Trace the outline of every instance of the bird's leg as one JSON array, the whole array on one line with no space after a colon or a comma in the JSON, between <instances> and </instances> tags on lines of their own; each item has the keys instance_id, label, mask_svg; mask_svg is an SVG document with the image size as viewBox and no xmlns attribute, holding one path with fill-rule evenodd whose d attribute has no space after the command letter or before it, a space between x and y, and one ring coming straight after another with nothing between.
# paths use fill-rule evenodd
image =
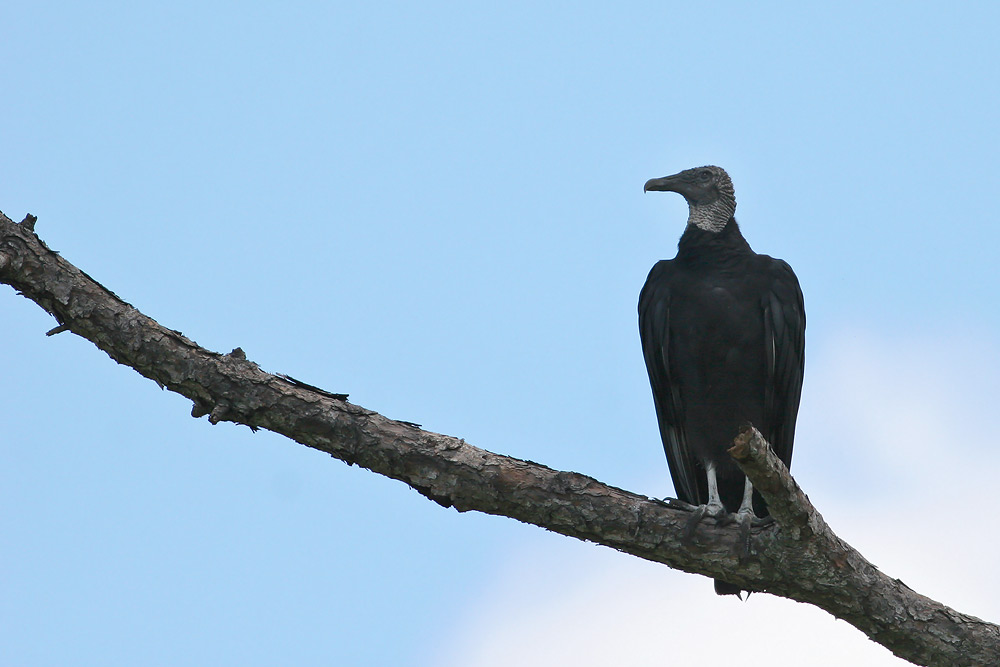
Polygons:
<instances>
[{"instance_id":1,"label":"bird's leg","mask_svg":"<svg viewBox=\"0 0 1000 667\"><path fill-rule=\"evenodd\" d=\"M710 462L706 464L709 498L707 503L696 507L685 527L684 534L686 539L691 539L698 525L706 515L711 516L718 521L728 516L719 494L715 464Z\"/></svg>"},{"instance_id":2,"label":"bird's leg","mask_svg":"<svg viewBox=\"0 0 1000 667\"><path fill-rule=\"evenodd\" d=\"M775 521L772 516L757 517L754 512L752 503L753 499L753 486L748 477L745 481L744 495L739 509L736 514L736 520L742 523L745 518L749 519L751 525L757 527L769 525Z\"/></svg>"},{"instance_id":3,"label":"bird's leg","mask_svg":"<svg viewBox=\"0 0 1000 667\"><path fill-rule=\"evenodd\" d=\"M755 516L752 503L753 497L753 486L749 478L745 478L744 494L741 505L736 514L738 520L741 524L745 520L752 520Z\"/></svg>"},{"instance_id":4,"label":"bird's leg","mask_svg":"<svg viewBox=\"0 0 1000 667\"><path fill-rule=\"evenodd\" d=\"M709 516L718 517L724 516L727 513L724 507L719 494L716 471L716 467L713 462L709 462L706 467L709 497L706 512Z\"/></svg>"}]
</instances>

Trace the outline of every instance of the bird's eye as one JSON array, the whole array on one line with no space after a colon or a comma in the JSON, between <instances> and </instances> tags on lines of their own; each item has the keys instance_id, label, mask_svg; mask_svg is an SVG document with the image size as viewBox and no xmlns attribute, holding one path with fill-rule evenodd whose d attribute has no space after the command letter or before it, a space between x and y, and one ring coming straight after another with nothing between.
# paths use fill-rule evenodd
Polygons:
<instances>
[{"instance_id":1,"label":"bird's eye","mask_svg":"<svg viewBox=\"0 0 1000 667\"><path fill-rule=\"evenodd\" d=\"M712 175L709 170L704 170L699 173L698 178L702 181L707 181L711 179Z\"/></svg>"}]
</instances>

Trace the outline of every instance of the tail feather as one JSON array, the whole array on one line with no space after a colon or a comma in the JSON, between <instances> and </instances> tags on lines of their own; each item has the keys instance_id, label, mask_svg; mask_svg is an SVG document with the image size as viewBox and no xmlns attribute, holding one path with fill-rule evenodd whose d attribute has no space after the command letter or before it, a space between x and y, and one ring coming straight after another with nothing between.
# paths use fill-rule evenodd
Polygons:
<instances>
[{"instance_id":1,"label":"tail feather","mask_svg":"<svg viewBox=\"0 0 1000 667\"><path fill-rule=\"evenodd\" d=\"M728 583L719 579L715 579L714 582L715 591L717 595L735 595L742 599L741 593L742 595L743 589L739 586Z\"/></svg>"}]
</instances>

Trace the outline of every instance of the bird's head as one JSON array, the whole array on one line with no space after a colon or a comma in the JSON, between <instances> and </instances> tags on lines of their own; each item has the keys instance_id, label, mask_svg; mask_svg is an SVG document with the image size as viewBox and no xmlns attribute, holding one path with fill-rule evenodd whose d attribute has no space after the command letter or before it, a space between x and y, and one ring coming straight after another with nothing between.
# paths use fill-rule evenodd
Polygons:
<instances>
[{"instance_id":1,"label":"bird's head","mask_svg":"<svg viewBox=\"0 0 1000 667\"><path fill-rule=\"evenodd\" d=\"M705 166L686 170L667 177L651 179L645 183L644 191L665 191L676 192L684 196L689 205L689 223L707 231L720 232L735 213L736 201L732 181L724 169L716 166Z\"/></svg>"}]
</instances>

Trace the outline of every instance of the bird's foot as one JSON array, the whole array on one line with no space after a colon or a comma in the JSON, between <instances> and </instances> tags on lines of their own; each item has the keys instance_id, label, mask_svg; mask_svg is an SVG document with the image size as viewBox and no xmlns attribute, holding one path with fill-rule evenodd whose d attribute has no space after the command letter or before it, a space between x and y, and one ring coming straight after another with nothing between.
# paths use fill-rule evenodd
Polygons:
<instances>
[{"instance_id":1,"label":"bird's foot","mask_svg":"<svg viewBox=\"0 0 1000 667\"><path fill-rule=\"evenodd\" d=\"M748 508L742 508L734 514L734 520L741 524L745 523L749 525L757 518L752 509Z\"/></svg>"},{"instance_id":2,"label":"bird's foot","mask_svg":"<svg viewBox=\"0 0 1000 667\"><path fill-rule=\"evenodd\" d=\"M711 502L703 506L706 510L707 515L717 519L721 517L725 517L729 514L721 502L717 501Z\"/></svg>"},{"instance_id":3,"label":"bird's foot","mask_svg":"<svg viewBox=\"0 0 1000 667\"><path fill-rule=\"evenodd\" d=\"M686 502L675 498L671 498L664 498L662 502L666 503L671 509L678 509L689 512L693 512L697 510L698 506Z\"/></svg>"},{"instance_id":4,"label":"bird's foot","mask_svg":"<svg viewBox=\"0 0 1000 667\"><path fill-rule=\"evenodd\" d=\"M684 540L690 540L693 536L695 531L700 523L706 516L714 518L718 524L723 525L731 516L721 503L709 503L693 507L692 515L685 524L684 533Z\"/></svg>"}]
</instances>

